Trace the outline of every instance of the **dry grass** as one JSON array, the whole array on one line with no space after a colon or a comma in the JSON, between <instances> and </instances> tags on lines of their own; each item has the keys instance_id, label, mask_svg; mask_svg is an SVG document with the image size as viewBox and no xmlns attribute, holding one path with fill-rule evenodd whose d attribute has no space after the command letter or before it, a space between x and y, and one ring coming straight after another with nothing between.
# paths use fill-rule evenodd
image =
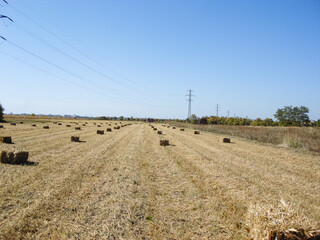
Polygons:
<instances>
[{"instance_id":1,"label":"dry grass","mask_svg":"<svg viewBox=\"0 0 320 240\"><path fill-rule=\"evenodd\" d=\"M269 143L286 146L294 148L299 148L311 151L320 152L320 128L302 127L268 127L246 126L237 126L215 125L197 125L181 123L176 123L174 124L181 127L185 127L198 130L228 135L233 136L241 137L262 142Z\"/></svg>"},{"instance_id":2,"label":"dry grass","mask_svg":"<svg viewBox=\"0 0 320 240\"><path fill-rule=\"evenodd\" d=\"M219 141L220 135L204 132L199 135L188 129L183 132L166 128L166 138L172 145L165 147L159 145L162 136L154 133L147 124L136 124L126 127L124 131L115 131L103 136L96 135L96 127L90 122L80 134L85 143L77 144L70 142L70 137L76 130L55 125L46 131L25 124L16 126L5 124L5 128L0 129L0 134L14 136L15 144L0 144L0 150L11 152L17 149L27 149L29 153L29 160L39 164L31 165L16 165L0 164L0 239L251 239L267 239L270 231L294 228L313 229L320 229L320 156L245 140L237 139L228 144ZM163 130L161 126L155 125L159 130Z\"/></svg>"}]
</instances>

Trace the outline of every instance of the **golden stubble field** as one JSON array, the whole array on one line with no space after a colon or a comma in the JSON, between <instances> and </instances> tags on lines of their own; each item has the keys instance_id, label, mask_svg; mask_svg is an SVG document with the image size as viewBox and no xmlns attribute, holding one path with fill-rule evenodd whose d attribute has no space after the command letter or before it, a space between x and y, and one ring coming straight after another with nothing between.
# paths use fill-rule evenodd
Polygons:
<instances>
[{"instance_id":1,"label":"golden stubble field","mask_svg":"<svg viewBox=\"0 0 320 240\"><path fill-rule=\"evenodd\" d=\"M76 120L78 125L67 120L60 120L62 126L51 122L37 123L37 127L32 127L30 122L13 126L7 123L0 130L0 136L11 136L14 144L0 143L0 150L10 151L17 149L29 151L29 165L0 164L0 239L251 239L267 239L269 231L300 227L316 229L320 229L320 156L316 154L268 145L238 138L232 138L232 144L221 143L221 135L201 132L199 136L187 129L184 132L157 124L152 125L163 131L163 135L159 135L147 123L135 123L117 130L113 129L116 122L112 122L112 132L106 132L109 122L105 120L100 128L93 124L102 121ZM164 147L159 145L159 139L169 139L171 145ZM82 142L70 142L71 135L79 135ZM96 130L106 130L104 135L97 135ZM75 130L75 126L80 126L82 131ZM47 124L51 129L42 129ZM85 127L81 124L85 122L89 122ZM72 125L67 129L66 124Z\"/></svg>"}]
</instances>

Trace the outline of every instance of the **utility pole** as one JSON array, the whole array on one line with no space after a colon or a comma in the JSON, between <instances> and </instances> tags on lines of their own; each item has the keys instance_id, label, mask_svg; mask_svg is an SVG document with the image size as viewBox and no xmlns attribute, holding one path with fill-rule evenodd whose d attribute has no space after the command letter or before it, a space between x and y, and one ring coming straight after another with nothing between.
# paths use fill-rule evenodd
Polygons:
<instances>
[{"instance_id":1,"label":"utility pole","mask_svg":"<svg viewBox=\"0 0 320 240\"><path fill-rule=\"evenodd\" d=\"M186 96L188 97L187 101L189 102L188 107L188 119L192 118L191 117L191 106L192 96L195 96L193 95L192 94L193 90L189 89L191 90L188 90L188 94Z\"/></svg>"},{"instance_id":2,"label":"utility pole","mask_svg":"<svg viewBox=\"0 0 320 240\"><path fill-rule=\"evenodd\" d=\"M219 104L217 104L216 107L216 115L218 118L219 114L218 116L219 110Z\"/></svg>"}]
</instances>

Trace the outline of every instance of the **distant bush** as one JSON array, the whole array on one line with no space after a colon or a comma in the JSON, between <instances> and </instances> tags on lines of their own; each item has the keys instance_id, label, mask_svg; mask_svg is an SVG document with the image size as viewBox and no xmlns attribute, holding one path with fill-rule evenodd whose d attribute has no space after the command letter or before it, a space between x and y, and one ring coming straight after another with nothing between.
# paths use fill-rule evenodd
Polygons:
<instances>
[{"instance_id":1,"label":"distant bush","mask_svg":"<svg viewBox=\"0 0 320 240\"><path fill-rule=\"evenodd\" d=\"M0 121L1 123L4 119L3 118L3 113L4 109L1 104L0 102Z\"/></svg>"}]
</instances>

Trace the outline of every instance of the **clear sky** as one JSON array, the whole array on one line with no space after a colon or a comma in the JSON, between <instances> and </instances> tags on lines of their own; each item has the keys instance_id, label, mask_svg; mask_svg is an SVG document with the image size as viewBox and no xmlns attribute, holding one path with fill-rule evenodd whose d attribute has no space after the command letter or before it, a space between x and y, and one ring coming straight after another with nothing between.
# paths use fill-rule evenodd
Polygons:
<instances>
[{"instance_id":1,"label":"clear sky","mask_svg":"<svg viewBox=\"0 0 320 240\"><path fill-rule=\"evenodd\" d=\"M192 113L198 116L216 115L216 105L219 104L219 115L227 116L228 109L230 116L257 118L273 117L277 109L287 105L299 106L304 105L310 109L310 119L320 119L320 0L258 0L229 1L219 0L153 0L63 0L7 0L8 5L0 0L0 14L11 17L14 23L10 23L9 19L0 19L0 35L8 40L0 42L0 101L8 113L63 114L73 114L93 116L121 116L168 118L186 118L188 107L186 94L188 89L193 89Z\"/></svg>"}]
</instances>

